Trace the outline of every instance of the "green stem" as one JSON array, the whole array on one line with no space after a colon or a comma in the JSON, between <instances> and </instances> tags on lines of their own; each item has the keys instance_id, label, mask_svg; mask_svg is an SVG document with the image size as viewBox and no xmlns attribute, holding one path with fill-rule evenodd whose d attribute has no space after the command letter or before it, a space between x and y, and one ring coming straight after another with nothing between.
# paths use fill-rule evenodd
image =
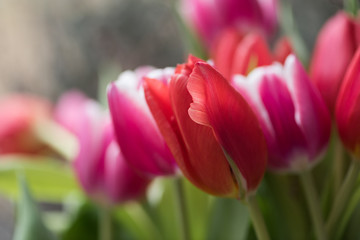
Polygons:
<instances>
[{"instance_id":1,"label":"green stem","mask_svg":"<svg viewBox=\"0 0 360 240\"><path fill-rule=\"evenodd\" d=\"M357 206L360 201L360 190L358 187L355 193L354 193L349 202L349 203L346 208L340 219L337 229L336 228L335 240L341 239L343 233L349 221Z\"/></svg>"},{"instance_id":2,"label":"green stem","mask_svg":"<svg viewBox=\"0 0 360 240\"><path fill-rule=\"evenodd\" d=\"M341 184L343 180L344 168L344 161L343 156L344 152L343 149L342 144L339 138L338 137L335 141L335 149L333 167L334 165L334 193L336 193L340 187Z\"/></svg>"},{"instance_id":3,"label":"green stem","mask_svg":"<svg viewBox=\"0 0 360 240\"><path fill-rule=\"evenodd\" d=\"M312 177L309 171L304 171L299 175L304 190L310 213L313 225L314 225L315 231L316 236L318 240L323 240L327 239L326 234L324 230L324 225L321 213L321 210L319 201Z\"/></svg>"},{"instance_id":4,"label":"green stem","mask_svg":"<svg viewBox=\"0 0 360 240\"><path fill-rule=\"evenodd\" d=\"M268 240L270 239L265 222L263 218L262 214L260 210L256 199L254 195L248 197L248 204L253 225L258 239L261 240Z\"/></svg>"},{"instance_id":5,"label":"green stem","mask_svg":"<svg viewBox=\"0 0 360 240\"><path fill-rule=\"evenodd\" d=\"M348 199L356 183L356 181L360 171L360 161L358 160L353 160L346 175L345 179L338 192L336 195L329 217L326 223L326 229L329 233L334 228L337 221L344 208L348 201Z\"/></svg>"},{"instance_id":6,"label":"green stem","mask_svg":"<svg viewBox=\"0 0 360 240\"><path fill-rule=\"evenodd\" d=\"M190 236L188 220L186 204L185 200L184 189L183 183L181 178L175 178L174 181L175 199L177 207L177 211L179 226L181 233L181 239L184 240L189 240Z\"/></svg>"},{"instance_id":7,"label":"green stem","mask_svg":"<svg viewBox=\"0 0 360 240\"><path fill-rule=\"evenodd\" d=\"M99 239L102 240L111 240L112 238L111 213L109 208L101 206L99 210Z\"/></svg>"}]
</instances>

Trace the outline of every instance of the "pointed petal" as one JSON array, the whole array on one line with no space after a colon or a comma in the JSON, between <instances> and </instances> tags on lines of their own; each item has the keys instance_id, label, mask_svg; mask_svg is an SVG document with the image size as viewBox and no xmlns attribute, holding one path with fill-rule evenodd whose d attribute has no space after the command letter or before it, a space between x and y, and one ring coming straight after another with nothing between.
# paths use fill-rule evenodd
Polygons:
<instances>
[{"instance_id":1,"label":"pointed petal","mask_svg":"<svg viewBox=\"0 0 360 240\"><path fill-rule=\"evenodd\" d=\"M188 110L192 101L186 86L188 79L188 75L178 74L173 77L170 83L170 95L174 114L176 119L188 153L188 157L181 160L176 159L180 168L186 177L195 185L204 191L217 196L237 197L237 186L234 181L231 171L224 154L211 129L196 123L189 117Z\"/></svg>"},{"instance_id":2,"label":"pointed petal","mask_svg":"<svg viewBox=\"0 0 360 240\"><path fill-rule=\"evenodd\" d=\"M284 65L285 77L288 87L293 99L296 111L295 116L296 121L303 131L307 144L308 152L310 161L316 161L319 154L323 152L327 146L330 137L331 127L331 120L329 112L319 92L311 83L304 68L294 55L290 55L286 60Z\"/></svg>"},{"instance_id":3,"label":"pointed petal","mask_svg":"<svg viewBox=\"0 0 360 240\"><path fill-rule=\"evenodd\" d=\"M230 80L233 62L234 54L235 50L243 37L243 35L239 33L236 29L231 28L226 30L222 32L211 50L211 58L213 59L215 67L226 79Z\"/></svg>"},{"instance_id":4,"label":"pointed petal","mask_svg":"<svg viewBox=\"0 0 360 240\"><path fill-rule=\"evenodd\" d=\"M108 100L117 140L124 155L130 165L139 171L150 176L174 174L174 160L158 129L152 116L148 108L142 91L136 88L135 78L122 75L117 83L110 84L108 91Z\"/></svg>"},{"instance_id":5,"label":"pointed petal","mask_svg":"<svg viewBox=\"0 0 360 240\"><path fill-rule=\"evenodd\" d=\"M342 84L337 101L336 110L336 120L339 133L342 140L345 146L360 160L360 125L359 127L360 119L360 48L359 48L352 61L348 69L343 83Z\"/></svg>"},{"instance_id":6,"label":"pointed petal","mask_svg":"<svg viewBox=\"0 0 360 240\"><path fill-rule=\"evenodd\" d=\"M276 43L274 50L274 57L275 61L277 61L283 64L288 56L289 55L292 53L293 53L293 48L291 42L289 38L285 36L285 37L280 38Z\"/></svg>"},{"instance_id":7,"label":"pointed petal","mask_svg":"<svg viewBox=\"0 0 360 240\"><path fill-rule=\"evenodd\" d=\"M272 63L272 56L265 40L260 34L254 33L246 36L238 46L235 51L232 66L231 72L231 76L235 74L247 75L251 71L256 67L260 66L269 65Z\"/></svg>"},{"instance_id":8,"label":"pointed petal","mask_svg":"<svg viewBox=\"0 0 360 240\"><path fill-rule=\"evenodd\" d=\"M337 96L339 90L346 70L356 49L355 37L353 32L354 27L349 16L345 12L340 12L330 19L325 25L320 32L316 42L310 68L310 75L313 82L320 92L325 101L329 110L333 115Z\"/></svg>"},{"instance_id":9,"label":"pointed petal","mask_svg":"<svg viewBox=\"0 0 360 240\"><path fill-rule=\"evenodd\" d=\"M193 99L193 102L189 110L189 114L192 120L199 124L211 127L211 128L220 144L226 151L237 165L246 182L246 186L242 186L245 190L250 191L255 190L258 186L262 178L266 168L267 149L265 139L256 116L242 96L214 69L209 65L205 63L197 63L189 79L188 89Z\"/></svg>"}]
</instances>

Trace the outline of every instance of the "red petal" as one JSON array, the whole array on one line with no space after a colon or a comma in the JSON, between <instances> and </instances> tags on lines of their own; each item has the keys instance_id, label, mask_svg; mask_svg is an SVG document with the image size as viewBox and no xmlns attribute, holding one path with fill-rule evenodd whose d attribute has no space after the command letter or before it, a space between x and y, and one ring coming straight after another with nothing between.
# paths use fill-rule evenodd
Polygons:
<instances>
[{"instance_id":1,"label":"red petal","mask_svg":"<svg viewBox=\"0 0 360 240\"><path fill-rule=\"evenodd\" d=\"M231 76L235 74L239 74L246 75L252 70L256 67L260 66L269 65L272 63L273 59L265 40L261 35L257 33L253 33L246 36L238 46L235 51L232 66L231 72Z\"/></svg>"},{"instance_id":2,"label":"red petal","mask_svg":"<svg viewBox=\"0 0 360 240\"><path fill-rule=\"evenodd\" d=\"M281 37L276 43L274 50L274 55L275 61L277 61L283 64L288 56L289 55L294 52L293 51L292 45L289 38L287 37Z\"/></svg>"},{"instance_id":3,"label":"red petal","mask_svg":"<svg viewBox=\"0 0 360 240\"><path fill-rule=\"evenodd\" d=\"M215 66L218 71L221 72L226 79L230 80L231 74L231 68L233 61L235 49L236 49L243 36L236 30L234 29L228 29L222 34L220 36L218 40L214 46L212 50L211 58L213 59L214 63Z\"/></svg>"},{"instance_id":4,"label":"red petal","mask_svg":"<svg viewBox=\"0 0 360 240\"><path fill-rule=\"evenodd\" d=\"M181 74L175 75L170 83L170 94L173 110L188 153L188 158L180 159L176 159L185 176L194 184L203 190L213 195L222 196L236 197L238 193L237 186L234 180L228 163L224 154L211 129L207 127L198 124L191 120L188 113L188 110L192 101L191 97L186 87L188 79L188 76Z\"/></svg>"},{"instance_id":5,"label":"red petal","mask_svg":"<svg viewBox=\"0 0 360 240\"><path fill-rule=\"evenodd\" d=\"M360 48L358 48L357 52L351 63L347 72L343 83L338 96L336 108L336 117L338 129L339 133L344 144L354 155L360 159L360 92Z\"/></svg>"},{"instance_id":6,"label":"red petal","mask_svg":"<svg viewBox=\"0 0 360 240\"><path fill-rule=\"evenodd\" d=\"M260 182L264 174L266 168L267 150L265 139L260 127L259 122L248 104L240 94L214 69L209 65L205 63L197 63L189 79L188 88L193 100L189 113L190 117L196 122L203 125L210 126L214 132L217 139L225 150L236 164L248 185L242 186L249 191L256 189Z\"/></svg>"}]
</instances>

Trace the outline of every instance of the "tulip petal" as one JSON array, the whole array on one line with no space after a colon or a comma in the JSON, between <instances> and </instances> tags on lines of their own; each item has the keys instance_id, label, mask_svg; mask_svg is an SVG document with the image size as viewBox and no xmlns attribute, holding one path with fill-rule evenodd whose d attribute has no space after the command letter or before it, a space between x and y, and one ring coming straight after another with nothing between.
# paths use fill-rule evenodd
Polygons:
<instances>
[{"instance_id":1,"label":"tulip petal","mask_svg":"<svg viewBox=\"0 0 360 240\"><path fill-rule=\"evenodd\" d=\"M276 43L274 50L274 57L275 61L277 61L283 64L288 56L289 55L294 52L293 51L292 45L289 38L287 37L281 37Z\"/></svg>"},{"instance_id":2,"label":"tulip petal","mask_svg":"<svg viewBox=\"0 0 360 240\"><path fill-rule=\"evenodd\" d=\"M328 21L320 32L314 48L314 52L310 67L310 75L313 82L320 92L325 101L328 108L333 115L334 111L337 95L341 85L344 75L349 64L356 49L356 46L354 32L354 25L351 21L350 17L344 12L340 12Z\"/></svg>"},{"instance_id":3,"label":"tulip petal","mask_svg":"<svg viewBox=\"0 0 360 240\"><path fill-rule=\"evenodd\" d=\"M231 72L231 76L235 74L247 75L250 71L259 66L270 65L272 62L272 56L265 40L260 34L254 33L246 36L238 46L235 51L232 66Z\"/></svg>"},{"instance_id":4,"label":"tulip petal","mask_svg":"<svg viewBox=\"0 0 360 240\"><path fill-rule=\"evenodd\" d=\"M105 189L103 189L111 199L112 203L122 203L130 200L137 199L143 195L150 181L142 177L135 172L127 163L122 154L120 149L115 141L114 141L109 144L106 152L105 159Z\"/></svg>"},{"instance_id":5,"label":"tulip petal","mask_svg":"<svg viewBox=\"0 0 360 240\"><path fill-rule=\"evenodd\" d=\"M177 159L178 165L186 177L194 184L203 190L213 195L228 197L237 197L238 192L237 187L228 163L224 154L211 129L196 123L189 117L188 110L192 101L191 97L187 89L188 76L184 74L178 74L173 77L170 83L170 95L174 114L176 119L188 153L188 159L183 159L183 163Z\"/></svg>"},{"instance_id":6,"label":"tulip petal","mask_svg":"<svg viewBox=\"0 0 360 240\"><path fill-rule=\"evenodd\" d=\"M130 165L135 169L150 176L174 174L174 169L173 158L153 119L147 106L144 98L130 88L130 89L125 88L120 90L116 84L112 82L108 89L108 100L115 131L115 135L125 157ZM121 84L134 84L128 79L123 79L128 81Z\"/></svg>"},{"instance_id":7,"label":"tulip petal","mask_svg":"<svg viewBox=\"0 0 360 240\"><path fill-rule=\"evenodd\" d=\"M213 60L216 68L226 79L230 80L233 62L234 54L237 47L243 37L243 35L239 33L236 29L230 28L222 32L220 36L215 43L213 48L211 52L211 57Z\"/></svg>"},{"instance_id":8,"label":"tulip petal","mask_svg":"<svg viewBox=\"0 0 360 240\"><path fill-rule=\"evenodd\" d=\"M262 178L266 167L267 149L265 139L256 116L242 96L214 69L208 64L198 62L189 78L188 89L192 97L193 101L189 110L189 114L192 120L199 124L209 127L214 133L217 139L221 145L237 165L243 177L246 181L245 185L241 187L249 192L256 189Z\"/></svg>"},{"instance_id":9,"label":"tulip petal","mask_svg":"<svg viewBox=\"0 0 360 240\"><path fill-rule=\"evenodd\" d=\"M289 90L291 93L295 105L296 113L295 118L298 124L301 128L304 134L307 144L308 152L310 161L314 161L317 157L326 147L330 137L331 127L331 120L329 112L319 92L313 86L310 81L310 80L301 64L294 55L290 55L286 60L284 65L285 77Z\"/></svg>"},{"instance_id":10,"label":"tulip petal","mask_svg":"<svg viewBox=\"0 0 360 240\"><path fill-rule=\"evenodd\" d=\"M350 65L341 88L339 94L337 101L336 110L336 118L338 130L341 138L345 146L360 160L360 92L360 47L356 53Z\"/></svg>"}]
</instances>

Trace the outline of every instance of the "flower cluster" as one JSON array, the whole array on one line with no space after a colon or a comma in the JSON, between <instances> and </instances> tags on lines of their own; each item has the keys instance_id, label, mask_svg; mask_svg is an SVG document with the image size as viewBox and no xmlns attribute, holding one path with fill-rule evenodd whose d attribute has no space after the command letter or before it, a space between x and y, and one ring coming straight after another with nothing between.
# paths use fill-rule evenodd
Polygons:
<instances>
[{"instance_id":1,"label":"flower cluster","mask_svg":"<svg viewBox=\"0 0 360 240\"><path fill-rule=\"evenodd\" d=\"M98 204L110 208L120 203L141 199L154 178L185 178L199 189L214 196L238 199L248 205L257 237L262 240L270 239L256 199L258 190L267 174L271 176L278 174L296 176L302 184L314 235L318 239L327 239L334 233L341 238L343 229L336 230L335 225L340 219L345 228L349 217L340 218L358 183L360 164L360 22L343 11L339 12L326 23L319 33L309 68L298 60L296 49L289 35L278 39L271 51L268 38L277 27L277 0L251 0L184 0L182 7L185 17L201 40L210 59L200 59L190 54L185 62L178 65L162 69L145 66L121 73L117 80L107 85L107 97L109 109L105 110L100 104L77 91L64 93L55 105L36 97L21 95L10 96L0 100L0 152L1 156L12 154L45 155L62 159L69 155L59 150L59 145L50 136L60 131L70 139L75 139L76 151L69 157L77 179L85 193ZM317 187L312 178L313 169L321 163L329 168L334 164L334 172L344 171L337 175L326 174L329 189L334 185L333 199L321 210ZM333 155L330 144L333 129L333 139L339 137L338 147L344 146L353 160L349 161L345 158L323 160L327 152ZM349 169L344 178L345 169L336 169L337 164ZM49 126L47 134L40 130L43 125Z\"/></svg>"}]
</instances>

